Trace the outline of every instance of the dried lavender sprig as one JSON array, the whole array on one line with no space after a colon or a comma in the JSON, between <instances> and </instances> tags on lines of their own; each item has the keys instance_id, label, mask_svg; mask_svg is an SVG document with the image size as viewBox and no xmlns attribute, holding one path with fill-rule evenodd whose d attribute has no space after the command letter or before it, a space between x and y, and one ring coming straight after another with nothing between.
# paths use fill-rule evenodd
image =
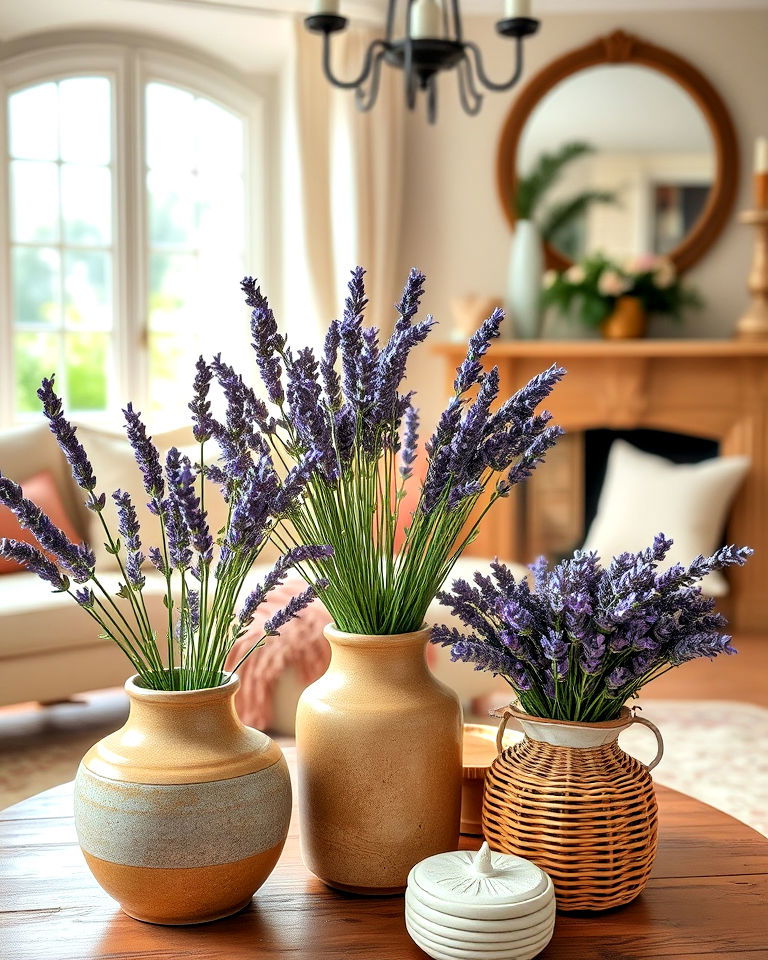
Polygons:
<instances>
[{"instance_id":1,"label":"dried lavender sprig","mask_svg":"<svg viewBox=\"0 0 768 960\"><path fill-rule=\"evenodd\" d=\"M35 503L24 497L21 487L0 473L0 503L10 509L22 527L33 534L44 551L53 556L56 562L67 571L76 582L83 583L91 579L95 565L95 556L89 546L83 543L75 545L68 538Z\"/></svg>"},{"instance_id":2,"label":"dried lavender sprig","mask_svg":"<svg viewBox=\"0 0 768 960\"><path fill-rule=\"evenodd\" d=\"M145 490L151 499L148 506L151 511L158 516L161 511L165 488L159 451L152 442L152 438L148 434L140 414L133 409L132 403L128 403L123 412L127 437L132 448L136 462L141 472Z\"/></svg>"},{"instance_id":3,"label":"dried lavender sprig","mask_svg":"<svg viewBox=\"0 0 768 960\"><path fill-rule=\"evenodd\" d=\"M99 512L105 507L105 494L96 495L94 491L97 483L92 466L82 445L76 436L77 430L64 416L62 402L54 389L55 377L53 373L50 378L43 378L37 394L43 406L43 412L49 422L50 428L70 466L73 477L78 486L89 494L86 504L92 510Z\"/></svg>"},{"instance_id":4,"label":"dried lavender sprig","mask_svg":"<svg viewBox=\"0 0 768 960\"><path fill-rule=\"evenodd\" d=\"M676 565L666 573L657 573L658 564L664 560L673 542L660 533L647 550L617 555L603 568L596 554L580 552L550 568L542 559L532 567L537 593L532 593L525 579L517 580L504 565L493 564L493 578L476 575L477 588L460 580L438 597L474 633L468 636L437 630L433 641L453 646L455 657L504 675L527 712L555 719L593 721L614 719L625 702L647 683L675 665L696 658L735 653L730 637L722 632L726 619L713 611L714 599L702 596L701 588L694 585L714 569L743 564L752 552L749 548L723 547L710 558L698 557L687 567ZM506 665L499 648L504 648L514 657L511 666Z\"/></svg>"},{"instance_id":5,"label":"dried lavender sprig","mask_svg":"<svg viewBox=\"0 0 768 960\"><path fill-rule=\"evenodd\" d=\"M310 586L301 593L291 598L286 605L265 622L264 629L265 637L277 634L282 626L295 617L317 597L317 590L324 590L328 585L327 579L321 577L314 586Z\"/></svg>"},{"instance_id":6,"label":"dried lavender sprig","mask_svg":"<svg viewBox=\"0 0 768 960\"><path fill-rule=\"evenodd\" d=\"M1 538L0 543L0 557L23 565L31 572L54 587L54 592L65 592L69 589L70 581L42 552L30 544L10 538Z\"/></svg>"}]
</instances>

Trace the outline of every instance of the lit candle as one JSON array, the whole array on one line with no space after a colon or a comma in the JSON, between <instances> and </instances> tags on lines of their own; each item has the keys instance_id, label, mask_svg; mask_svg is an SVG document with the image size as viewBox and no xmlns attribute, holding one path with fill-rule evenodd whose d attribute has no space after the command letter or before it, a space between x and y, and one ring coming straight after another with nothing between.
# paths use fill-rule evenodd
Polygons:
<instances>
[{"instance_id":1,"label":"lit candle","mask_svg":"<svg viewBox=\"0 0 768 960\"><path fill-rule=\"evenodd\" d=\"M768 137L757 137L755 144L754 171L754 182L755 202L757 209L763 210L768 209Z\"/></svg>"},{"instance_id":2,"label":"lit candle","mask_svg":"<svg viewBox=\"0 0 768 960\"><path fill-rule=\"evenodd\" d=\"M442 10L438 0L415 0L410 10L410 35L412 39L435 38L442 38Z\"/></svg>"},{"instance_id":3,"label":"lit candle","mask_svg":"<svg viewBox=\"0 0 768 960\"><path fill-rule=\"evenodd\" d=\"M313 15L338 15L339 11L339 0L314 0L313 7Z\"/></svg>"},{"instance_id":4,"label":"lit candle","mask_svg":"<svg viewBox=\"0 0 768 960\"><path fill-rule=\"evenodd\" d=\"M506 0L506 18L531 18L532 14L531 8L532 6L531 0Z\"/></svg>"}]
</instances>

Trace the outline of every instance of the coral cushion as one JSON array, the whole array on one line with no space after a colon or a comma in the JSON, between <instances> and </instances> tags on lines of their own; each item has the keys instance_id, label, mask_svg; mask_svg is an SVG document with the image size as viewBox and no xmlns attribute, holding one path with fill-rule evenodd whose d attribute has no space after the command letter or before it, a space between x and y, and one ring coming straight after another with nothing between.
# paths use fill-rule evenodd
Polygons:
<instances>
[{"instance_id":1,"label":"coral cushion","mask_svg":"<svg viewBox=\"0 0 768 960\"><path fill-rule=\"evenodd\" d=\"M43 471L34 475L21 483L24 496L36 504L71 541L78 543L82 539L67 515L53 477L49 471ZM0 505L0 538L10 538L37 546L37 542L32 534L20 526L15 516L7 507ZM22 566L11 560L0 558L0 575L23 570Z\"/></svg>"}]
</instances>

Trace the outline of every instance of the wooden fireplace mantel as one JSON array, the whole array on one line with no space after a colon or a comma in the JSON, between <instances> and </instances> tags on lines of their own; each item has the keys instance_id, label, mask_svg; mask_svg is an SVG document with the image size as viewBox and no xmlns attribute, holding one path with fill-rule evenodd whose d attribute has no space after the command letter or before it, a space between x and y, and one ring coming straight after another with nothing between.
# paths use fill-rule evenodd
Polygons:
<instances>
[{"instance_id":1,"label":"wooden fireplace mantel","mask_svg":"<svg viewBox=\"0 0 768 960\"><path fill-rule=\"evenodd\" d=\"M508 395L550 364L561 363L569 372L545 404L558 424L573 432L599 428L628 429L643 428L669 431L717 440L722 456L746 455L752 466L732 510L727 532L728 541L755 547L755 554L747 565L730 575L731 594L726 605L734 630L759 632L768 629L768 343L731 340L642 340L623 341L581 340L496 341L486 357L486 366L498 364L503 395ZM471 550L472 554L529 562L538 551L522 521L520 496L497 503L495 517L485 524ZM432 347L444 360L447 389L451 392L455 369L466 353L465 343L442 343ZM536 476L528 483L535 489ZM581 476L571 481L580 484Z\"/></svg>"}]
</instances>

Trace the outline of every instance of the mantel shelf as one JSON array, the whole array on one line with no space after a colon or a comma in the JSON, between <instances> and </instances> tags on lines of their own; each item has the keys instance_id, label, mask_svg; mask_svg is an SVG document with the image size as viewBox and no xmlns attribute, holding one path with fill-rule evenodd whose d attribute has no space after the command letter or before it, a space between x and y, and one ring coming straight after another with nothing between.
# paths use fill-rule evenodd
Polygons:
<instances>
[{"instance_id":1,"label":"mantel shelf","mask_svg":"<svg viewBox=\"0 0 768 960\"><path fill-rule=\"evenodd\" d=\"M559 340L500 340L494 341L489 352L490 358L565 358L570 357L601 358L642 357L707 358L731 358L768 357L768 341L757 340L753 341L732 339L638 339L613 341L597 339ZM433 344L432 348L434 352L445 357L461 359L466 355L466 342L443 342Z\"/></svg>"}]
</instances>

